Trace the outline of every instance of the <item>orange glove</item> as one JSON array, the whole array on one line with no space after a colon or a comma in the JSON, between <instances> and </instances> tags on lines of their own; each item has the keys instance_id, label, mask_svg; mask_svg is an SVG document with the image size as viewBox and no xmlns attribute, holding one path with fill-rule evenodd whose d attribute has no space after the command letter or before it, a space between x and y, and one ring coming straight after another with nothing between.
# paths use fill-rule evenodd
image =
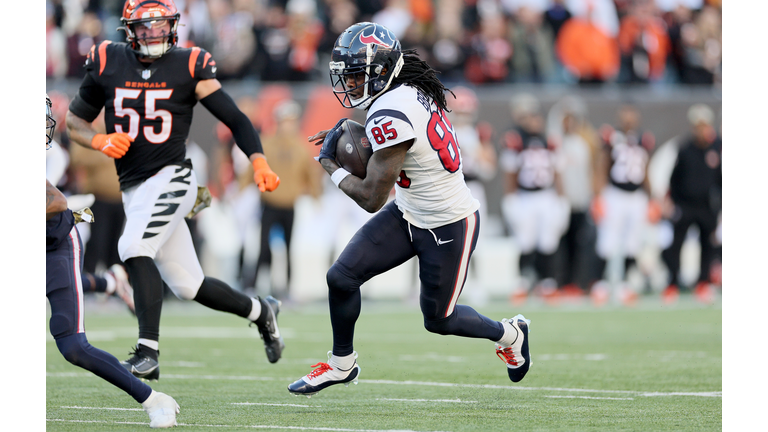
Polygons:
<instances>
[{"instance_id":1,"label":"orange glove","mask_svg":"<svg viewBox=\"0 0 768 432\"><path fill-rule=\"evenodd\" d=\"M108 156L113 158L118 159L125 155L134 139L125 133L114 133L110 134L96 134L92 140L91 144L92 148L99 150Z\"/></svg>"},{"instance_id":2,"label":"orange glove","mask_svg":"<svg viewBox=\"0 0 768 432\"><path fill-rule=\"evenodd\" d=\"M590 208L591 214L594 221L597 225L601 222L605 215L605 205L604 201L602 197L598 195L593 198Z\"/></svg>"},{"instance_id":3,"label":"orange glove","mask_svg":"<svg viewBox=\"0 0 768 432\"><path fill-rule=\"evenodd\" d=\"M254 159L252 163L254 170L254 180L260 191L262 192L275 190L280 185L280 180L276 173L274 173L268 165L266 159L259 156L258 158Z\"/></svg>"}]
</instances>

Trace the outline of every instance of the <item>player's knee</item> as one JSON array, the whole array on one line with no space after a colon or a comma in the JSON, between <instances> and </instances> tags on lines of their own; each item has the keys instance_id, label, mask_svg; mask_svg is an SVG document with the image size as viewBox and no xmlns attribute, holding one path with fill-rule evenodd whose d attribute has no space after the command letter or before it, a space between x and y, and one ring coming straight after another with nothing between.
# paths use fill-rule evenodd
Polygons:
<instances>
[{"instance_id":1,"label":"player's knee","mask_svg":"<svg viewBox=\"0 0 768 432\"><path fill-rule=\"evenodd\" d=\"M347 272L337 261L333 265L328 271L326 275L326 280L330 290L346 290L348 291L358 289L362 283L358 281Z\"/></svg>"},{"instance_id":2,"label":"player's knee","mask_svg":"<svg viewBox=\"0 0 768 432\"><path fill-rule=\"evenodd\" d=\"M56 340L57 346L60 352L67 361L76 366L83 366L89 357L86 350L90 345L87 341L83 333L78 333L57 339Z\"/></svg>"},{"instance_id":3,"label":"player's knee","mask_svg":"<svg viewBox=\"0 0 768 432\"><path fill-rule=\"evenodd\" d=\"M424 326L427 331L438 334L443 335L449 335L453 334L452 324L453 320L452 321L453 314L452 316L443 318L433 319L428 318L424 316Z\"/></svg>"},{"instance_id":4,"label":"player's knee","mask_svg":"<svg viewBox=\"0 0 768 432\"><path fill-rule=\"evenodd\" d=\"M182 300L194 300L198 293L202 284L202 280L201 283L195 286L191 284L168 284L169 289L176 295L176 297Z\"/></svg>"}]
</instances>

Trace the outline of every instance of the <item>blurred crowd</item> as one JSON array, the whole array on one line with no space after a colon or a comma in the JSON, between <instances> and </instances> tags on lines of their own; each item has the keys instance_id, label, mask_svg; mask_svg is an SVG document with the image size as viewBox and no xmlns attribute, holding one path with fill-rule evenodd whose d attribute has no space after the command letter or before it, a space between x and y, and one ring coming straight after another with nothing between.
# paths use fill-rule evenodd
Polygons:
<instances>
[{"instance_id":1,"label":"blurred crowd","mask_svg":"<svg viewBox=\"0 0 768 432\"><path fill-rule=\"evenodd\" d=\"M481 201L481 238L478 251L498 238L513 246L514 256L498 265L515 269L513 280L503 289L513 304L535 297L551 303L569 299L590 299L598 305L611 301L632 305L641 295L655 295L669 303L677 301L680 292L690 292L701 302L712 303L721 285L722 239L722 174L721 113L718 108L696 103L687 108L688 125L682 124L676 136L665 142L657 142L654 130L643 122L640 107L628 101L620 104L612 124L593 124L586 101L575 95L567 95L546 109L534 94L516 94L510 102L507 125L493 125L478 116L483 104L471 86L452 86L455 97L447 97L450 115L461 146L463 171L473 195ZM291 300L291 288L306 282L295 282L292 261L300 256L303 273L314 264L318 269L317 285L348 239L370 216L333 185L313 158L319 150L305 138L342 117L363 115L340 106L326 85L319 84L306 98L297 96L289 83L274 83L261 87L257 95L236 97L238 105L260 132L266 155L282 182L275 192L261 194L253 182L252 167L223 124L218 123L214 147L205 151L190 138L187 151L200 183L208 186L214 198L212 206L188 221L203 269L238 289ZM114 162L103 154L70 145L65 127L56 128L55 149L47 152L48 177L75 202L79 197L93 195L97 223L80 229L86 244L86 270L97 274L120 262L115 248L123 217ZM70 96L56 90L50 91L57 122L63 123ZM472 268L467 284L477 283L477 267ZM490 215L488 209L500 207L501 215Z\"/></svg>"},{"instance_id":2,"label":"blurred crowd","mask_svg":"<svg viewBox=\"0 0 768 432\"><path fill-rule=\"evenodd\" d=\"M421 57L442 73L440 78L449 84L464 83L473 84L515 82L592 84L611 83L666 83L692 85L717 85L722 81L722 0L174 0L181 14L179 41L182 46L199 46L211 52L218 63L218 79L251 79L265 81L316 81L327 77L327 65L335 38L348 26L359 21L375 21L391 29L406 48L417 48ZM118 31L124 0L46 0L47 26L47 77L52 78L78 78L83 76L82 65L91 46L103 40L124 41L125 33Z\"/></svg>"}]
</instances>

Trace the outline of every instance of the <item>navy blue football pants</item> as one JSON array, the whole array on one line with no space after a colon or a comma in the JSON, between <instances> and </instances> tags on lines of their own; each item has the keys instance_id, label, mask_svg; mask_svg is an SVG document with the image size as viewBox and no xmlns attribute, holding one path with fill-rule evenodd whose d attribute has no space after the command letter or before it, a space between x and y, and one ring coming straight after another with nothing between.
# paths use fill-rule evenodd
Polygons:
<instances>
[{"instance_id":1,"label":"navy blue football pants","mask_svg":"<svg viewBox=\"0 0 768 432\"><path fill-rule=\"evenodd\" d=\"M86 339L84 327L81 272L83 267L83 253L82 242L74 226L66 241L57 249L46 253L46 293L51 309L50 330L59 350L66 360L73 364L89 371L111 383L129 394L139 403L144 402L149 396L152 389L135 377L123 367L115 357L90 345Z\"/></svg>"},{"instance_id":2,"label":"navy blue football pants","mask_svg":"<svg viewBox=\"0 0 768 432\"><path fill-rule=\"evenodd\" d=\"M405 220L402 213L393 201L386 205L355 234L337 260L327 273L331 321L333 332L333 355L344 356L353 353L354 326L361 309L360 285L373 277L401 265L414 256L418 256L420 287L420 307L423 315L425 328L432 333L487 339L497 342L503 335L504 331L501 323L487 318L468 306L456 304L466 279L470 258L476 246L479 229L479 211L460 221L429 230L415 227Z\"/></svg>"}]
</instances>

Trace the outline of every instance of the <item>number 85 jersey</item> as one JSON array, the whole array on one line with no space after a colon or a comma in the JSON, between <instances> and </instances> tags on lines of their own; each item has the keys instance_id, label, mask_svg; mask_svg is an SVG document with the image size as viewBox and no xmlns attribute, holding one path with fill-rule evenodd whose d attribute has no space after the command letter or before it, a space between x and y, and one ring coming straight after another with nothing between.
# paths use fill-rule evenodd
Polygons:
<instances>
[{"instance_id":1,"label":"number 85 jersey","mask_svg":"<svg viewBox=\"0 0 768 432\"><path fill-rule=\"evenodd\" d=\"M185 163L186 143L196 103L195 89L199 81L215 78L216 65L209 53L199 48L186 48L176 47L151 63L142 63L126 43L113 43L106 41L91 49L85 64L86 73L78 93L70 104L70 112L87 121L93 121L104 106L106 133L125 132L134 139L127 153L121 159L114 159L122 191L146 180L167 165Z\"/></svg>"},{"instance_id":2,"label":"number 85 jersey","mask_svg":"<svg viewBox=\"0 0 768 432\"><path fill-rule=\"evenodd\" d=\"M374 152L387 147L414 139L414 143L407 152L402 170L396 183L395 201L407 221L420 228L429 229L449 224L467 217L479 209L480 203L472 195L464 180L459 144L454 130L445 112L429 98L415 88L407 85L398 85L376 99L368 110L365 127Z\"/></svg>"}]
</instances>

